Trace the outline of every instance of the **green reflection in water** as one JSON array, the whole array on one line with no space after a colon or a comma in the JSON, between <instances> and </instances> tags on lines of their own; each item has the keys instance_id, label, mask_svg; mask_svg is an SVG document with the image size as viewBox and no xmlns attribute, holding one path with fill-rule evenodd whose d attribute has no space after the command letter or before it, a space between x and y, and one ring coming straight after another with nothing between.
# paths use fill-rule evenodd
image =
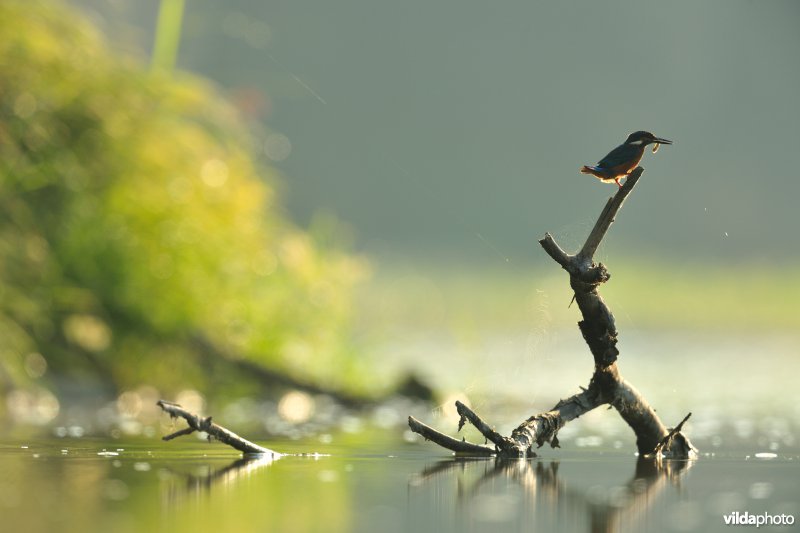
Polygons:
<instances>
[{"instance_id":1,"label":"green reflection in water","mask_svg":"<svg viewBox=\"0 0 800 533\"><path fill-rule=\"evenodd\" d=\"M733 511L798 513L798 455L780 454L773 460L759 460L741 453L704 457L693 463L668 463L660 468L653 463L639 462L631 454L605 449L577 450L570 444L563 450L543 450L544 458L530 461L456 460L427 443L406 443L393 431L368 431L358 436L335 434L331 443L322 445L318 440L271 443L278 450L307 455L289 455L277 460L247 460L221 446L198 441L177 442L50 439L11 443L0 446L0 508L5 526L18 531L376 531L518 531L527 530L592 531L625 531L675 529L689 531L724 531L722 515ZM323 450L331 455L313 454Z\"/></svg>"}]
</instances>

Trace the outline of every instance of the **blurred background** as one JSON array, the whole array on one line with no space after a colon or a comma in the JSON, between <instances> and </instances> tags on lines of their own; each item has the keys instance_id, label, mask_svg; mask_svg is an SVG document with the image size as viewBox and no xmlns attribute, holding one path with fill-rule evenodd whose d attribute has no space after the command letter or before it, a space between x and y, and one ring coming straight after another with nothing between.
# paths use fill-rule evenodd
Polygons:
<instances>
[{"instance_id":1,"label":"blurred background","mask_svg":"<svg viewBox=\"0 0 800 533\"><path fill-rule=\"evenodd\" d=\"M0 416L21 424L68 424L71 405L98 406L111 399L122 413L139 413L156 398L228 402L298 393L287 416L310 417L317 393L355 402L401 392L435 400L443 417L455 396L479 406L521 405L505 414L511 424L585 385L593 366L578 331L567 278L535 242L548 230L568 250L578 249L614 188L577 172L581 165L595 163L634 130L646 129L675 142L641 162L647 170L598 254L613 276L602 292L618 319L622 371L670 421L701 409L696 434L711 437L733 412L763 413L786 401L773 393L798 374L800 241L797 221L800 63L800 6L795 2L569 2L341 1L75 0L2 3L0 7L0 356ZM781 423L796 423L800 413L792 410Z\"/></svg>"}]
</instances>

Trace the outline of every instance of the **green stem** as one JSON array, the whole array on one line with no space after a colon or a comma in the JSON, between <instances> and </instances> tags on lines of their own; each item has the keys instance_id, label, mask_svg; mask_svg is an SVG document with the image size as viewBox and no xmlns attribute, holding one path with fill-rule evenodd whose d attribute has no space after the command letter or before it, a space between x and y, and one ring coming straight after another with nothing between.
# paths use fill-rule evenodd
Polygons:
<instances>
[{"instance_id":1,"label":"green stem","mask_svg":"<svg viewBox=\"0 0 800 533\"><path fill-rule=\"evenodd\" d=\"M151 63L151 69L171 72L175 66L180 39L185 0L161 0L157 23L156 33Z\"/></svg>"}]
</instances>

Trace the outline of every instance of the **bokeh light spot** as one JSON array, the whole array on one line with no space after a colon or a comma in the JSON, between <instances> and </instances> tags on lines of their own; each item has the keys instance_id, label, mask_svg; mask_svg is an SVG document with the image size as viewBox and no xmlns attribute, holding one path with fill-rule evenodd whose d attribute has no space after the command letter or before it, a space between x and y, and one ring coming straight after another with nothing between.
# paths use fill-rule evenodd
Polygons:
<instances>
[{"instance_id":1,"label":"bokeh light spot","mask_svg":"<svg viewBox=\"0 0 800 533\"><path fill-rule=\"evenodd\" d=\"M27 355L26 354L24 363L26 374L30 377L35 379L44 375L48 367L46 359L39 353L34 352Z\"/></svg>"},{"instance_id":2,"label":"bokeh light spot","mask_svg":"<svg viewBox=\"0 0 800 533\"><path fill-rule=\"evenodd\" d=\"M138 393L134 391L125 391L118 396L116 403L117 411L124 416L135 417L139 414L142 408L142 400Z\"/></svg>"},{"instance_id":3,"label":"bokeh light spot","mask_svg":"<svg viewBox=\"0 0 800 533\"><path fill-rule=\"evenodd\" d=\"M106 349L110 345L112 336L111 330L101 319L91 315L75 314L69 316L64 322L63 327L64 333L68 340L89 351L98 352Z\"/></svg>"},{"instance_id":4,"label":"bokeh light spot","mask_svg":"<svg viewBox=\"0 0 800 533\"><path fill-rule=\"evenodd\" d=\"M44 389L35 389L31 390L15 389L10 392L6 398L6 405L9 413L15 422L34 425L45 425L52 421L58 414L60 410L60 405L58 399L51 393Z\"/></svg>"},{"instance_id":5,"label":"bokeh light spot","mask_svg":"<svg viewBox=\"0 0 800 533\"><path fill-rule=\"evenodd\" d=\"M284 395L279 402L278 407L278 414L286 421L296 424L304 422L310 418L314 411L315 403L312 397L307 394L300 391L291 391Z\"/></svg>"},{"instance_id":6,"label":"bokeh light spot","mask_svg":"<svg viewBox=\"0 0 800 533\"><path fill-rule=\"evenodd\" d=\"M191 389L187 389L180 392L176 396L176 402L190 412L199 413L204 412L205 400L202 394L195 390Z\"/></svg>"}]
</instances>

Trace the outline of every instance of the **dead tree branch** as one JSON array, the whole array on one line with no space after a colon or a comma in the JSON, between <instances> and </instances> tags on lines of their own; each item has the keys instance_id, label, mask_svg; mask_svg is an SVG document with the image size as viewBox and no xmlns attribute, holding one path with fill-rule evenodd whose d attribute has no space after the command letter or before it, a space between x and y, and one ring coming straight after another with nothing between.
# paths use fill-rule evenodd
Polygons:
<instances>
[{"instance_id":1,"label":"dead tree branch","mask_svg":"<svg viewBox=\"0 0 800 533\"><path fill-rule=\"evenodd\" d=\"M156 404L172 418L183 418L187 422L188 426L162 438L165 442L178 437L190 434L196 431L206 433L211 437L240 451L246 455L269 455L276 459L280 457L279 453L252 443L227 429L212 422L212 417L203 417L189 412L179 405L160 399Z\"/></svg>"},{"instance_id":2,"label":"dead tree branch","mask_svg":"<svg viewBox=\"0 0 800 533\"><path fill-rule=\"evenodd\" d=\"M409 415L409 426L411 430L425 438L426 440L430 440L443 447L459 454L475 455L480 456L488 456L495 455L495 450L487 446L475 444L461 440L456 439L440 432L415 419L415 418Z\"/></svg>"},{"instance_id":3,"label":"dead tree branch","mask_svg":"<svg viewBox=\"0 0 800 533\"><path fill-rule=\"evenodd\" d=\"M696 452L688 439L679 432L685 420L672 431L668 431L655 412L637 390L620 375L616 362L619 355L616 345L618 335L613 314L598 292L598 287L610 279L610 273L602 263L594 264L593 257L620 209L643 173L643 168L637 167L613 197L609 199L580 251L574 255L566 253L548 232L539 242L547 254L559 264L570 276L570 284L583 319L577 324L594 358L595 370L588 387L580 393L557 403L550 411L532 416L513 431L510 437L504 437L495 431L466 406L456 403L460 415L459 430L468 420L490 441L494 443L496 453L502 456L523 457L535 455L533 445L540 447L547 441L554 447L559 447L557 433L564 424L601 405L609 404L615 408L637 436L637 449L642 456L652 454L687 458ZM452 439L426 426L426 438L454 451L453 441L463 450L466 443ZM414 431L423 424L410 417L409 424ZM482 446L482 455L487 447Z\"/></svg>"}]
</instances>

